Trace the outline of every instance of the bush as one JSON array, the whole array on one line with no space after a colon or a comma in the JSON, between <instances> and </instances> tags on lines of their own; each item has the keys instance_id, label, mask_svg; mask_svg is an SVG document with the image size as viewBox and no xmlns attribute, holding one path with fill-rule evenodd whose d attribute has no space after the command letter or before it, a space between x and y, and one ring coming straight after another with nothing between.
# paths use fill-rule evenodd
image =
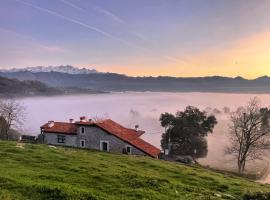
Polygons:
<instances>
[{"instance_id":1,"label":"bush","mask_svg":"<svg viewBox=\"0 0 270 200\"><path fill-rule=\"evenodd\" d=\"M270 198L270 193L268 192L266 193L260 192L251 194L246 194L243 196L243 200L269 200Z\"/></svg>"}]
</instances>

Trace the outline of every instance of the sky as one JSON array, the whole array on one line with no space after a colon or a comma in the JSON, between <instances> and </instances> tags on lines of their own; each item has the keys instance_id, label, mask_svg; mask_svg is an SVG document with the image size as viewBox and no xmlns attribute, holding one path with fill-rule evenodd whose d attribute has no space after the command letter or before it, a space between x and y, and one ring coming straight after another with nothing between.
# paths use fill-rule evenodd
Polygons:
<instances>
[{"instance_id":1,"label":"sky","mask_svg":"<svg viewBox=\"0 0 270 200\"><path fill-rule=\"evenodd\" d=\"M232 77L241 76L248 78L255 78L259 76L270 75L270 0L45 0L0 0L0 69L40 66L72 65L78 67L83 67L104 72L113 72L135 76L167 76L190 77L219 75Z\"/></svg>"}]
</instances>

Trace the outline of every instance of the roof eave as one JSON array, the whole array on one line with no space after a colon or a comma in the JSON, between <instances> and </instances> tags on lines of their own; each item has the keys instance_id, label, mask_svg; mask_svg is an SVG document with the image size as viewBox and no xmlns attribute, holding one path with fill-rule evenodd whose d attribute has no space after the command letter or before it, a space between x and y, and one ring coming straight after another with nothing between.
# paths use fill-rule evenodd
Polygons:
<instances>
[{"instance_id":1,"label":"roof eave","mask_svg":"<svg viewBox=\"0 0 270 200\"><path fill-rule=\"evenodd\" d=\"M77 133L71 132L68 133L68 132L52 131L48 131L44 130L43 133L57 133L67 135L77 135Z\"/></svg>"}]
</instances>

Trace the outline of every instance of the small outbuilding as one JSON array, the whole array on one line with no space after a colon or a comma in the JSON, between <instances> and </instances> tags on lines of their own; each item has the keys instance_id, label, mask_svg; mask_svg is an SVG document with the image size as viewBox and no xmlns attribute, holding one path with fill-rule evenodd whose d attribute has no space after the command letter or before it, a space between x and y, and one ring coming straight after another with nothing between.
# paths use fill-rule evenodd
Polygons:
<instances>
[{"instance_id":1,"label":"small outbuilding","mask_svg":"<svg viewBox=\"0 0 270 200\"><path fill-rule=\"evenodd\" d=\"M28 135L21 135L20 137L20 141L23 142L31 143L35 143L37 138L36 136Z\"/></svg>"}]
</instances>

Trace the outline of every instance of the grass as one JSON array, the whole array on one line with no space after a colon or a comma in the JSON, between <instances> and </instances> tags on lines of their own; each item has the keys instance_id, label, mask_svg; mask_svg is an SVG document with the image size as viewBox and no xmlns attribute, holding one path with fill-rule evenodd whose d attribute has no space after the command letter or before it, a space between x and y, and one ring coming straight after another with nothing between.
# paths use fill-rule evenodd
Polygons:
<instances>
[{"instance_id":1,"label":"grass","mask_svg":"<svg viewBox=\"0 0 270 200\"><path fill-rule=\"evenodd\" d=\"M36 200L40 199L49 200L55 199L59 200L70 199L110 199L114 200L125 199L163 199L198 200L225 199L241 199L245 193L264 192L270 192L270 187L252 181L247 179L228 174L227 175L198 167L190 167L183 165L159 160L155 160L147 157L140 157L112 154L109 153L58 147L56 149L43 145L25 144L23 148L17 147L15 142L0 142L0 199L6 200L17 199L31 199Z\"/></svg>"}]
</instances>

